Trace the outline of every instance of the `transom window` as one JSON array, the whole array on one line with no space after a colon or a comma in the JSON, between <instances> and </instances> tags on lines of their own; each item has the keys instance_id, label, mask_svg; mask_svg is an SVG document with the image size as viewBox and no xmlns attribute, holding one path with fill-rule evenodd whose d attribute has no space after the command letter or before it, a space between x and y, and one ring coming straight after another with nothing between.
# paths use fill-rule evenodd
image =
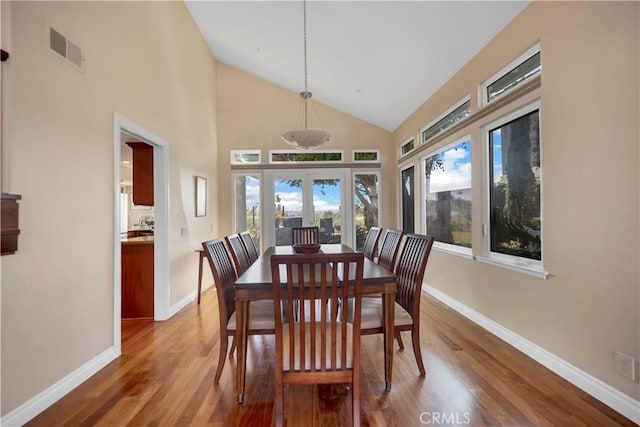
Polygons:
<instances>
[{"instance_id":1,"label":"transom window","mask_svg":"<svg viewBox=\"0 0 640 427\"><path fill-rule=\"evenodd\" d=\"M413 150L414 150L415 146L415 140L414 138L410 138L410 139L403 143L400 147L400 157L404 156Z\"/></svg>"},{"instance_id":2,"label":"transom window","mask_svg":"<svg viewBox=\"0 0 640 427\"><path fill-rule=\"evenodd\" d=\"M306 152L294 150L270 150L270 159L271 163L289 163L293 162L304 163L333 162L343 162L343 151L318 151Z\"/></svg>"},{"instance_id":3,"label":"transom window","mask_svg":"<svg viewBox=\"0 0 640 427\"><path fill-rule=\"evenodd\" d=\"M497 73L484 84L484 102L487 103L499 97L522 82L541 71L540 46L536 45Z\"/></svg>"},{"instance_id":4,"label":"transom window","mask_svg":"<svg viewBox=\"0 0 640 427\"><path fill-rule=\"evenodd\" d=\"M231 150L231 164L257 164L261 163L261 150Z\"/></svg>"},{"instance_id":5,"label":"transom window","mask_svg":"<svg viewBox=\"0 0 640 427\"><path fill-rule=\"evenodd\" d=\"M457 122L463 119L471 114L471 106L469 97L464 99L464 100L457 104L433 122L428 125L421 131L422 139L422 143L424 143L442 132Z\"/></svg>"},{"instance_id":6,"label":"transom window","mask_svg":"<svg viewBox=\"0 0 640 427\"><path fill-rule=\"evenodd\" d=\"M376 162L374 163L380 162L380 150L353 150L353 161L356 162Z\"/></svg>"}]
</instances>

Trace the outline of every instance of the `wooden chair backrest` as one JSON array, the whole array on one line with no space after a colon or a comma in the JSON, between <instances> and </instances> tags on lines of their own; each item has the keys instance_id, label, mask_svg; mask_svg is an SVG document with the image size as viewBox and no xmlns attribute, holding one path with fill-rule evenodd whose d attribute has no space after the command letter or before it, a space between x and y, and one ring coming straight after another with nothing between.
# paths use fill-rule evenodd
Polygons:
<instances>
[{"instance_id":1,"label":"wooden chair backrest","mask_svg":"<svg viewBox=\"0 0 640 427\"><path fill-rule=\"evenodd\" d=\"M243 242L249 258L250 263L254 262L258 259L259 255L253 239L247 230L239 233L240 237Z\"/></svg>"},{"instance_id":2,"label":"wooden chair backrest","mask_svg":"<svg viewBox=\"0 0 640 427\"><path fill-rule=\"evenodd\" d=\"M271 263L274 298L276 341L276 375L284 371L286 364L290 368L286 371L300 374L295 383L313 383L336 382L335 378L351 378L353 370L359 370L360 340L360 321L364 257L362 253L349 254L324 254L272 255ZM352 297L355 299L355 314L353 324L348 324L346 310L342 310L342 304ZM286 319L299 319L294 322L290 322L285 326ZM352 280L343 281L341 277L353 277ZM347 344L348 335L352 341L351 345ZM347 328L352 328L351 334L347 334ZM284 348L288 348L288 354L283 354ZM282 332L285 327L290 333ZM344 372L351 372L345 377ZM349 365L348 360L354 362Z\"/></svg>"},{"instance_id":3,"label":"wooden chair backrest","mask_svg":"<svg viewBox=\"0 0 640 427\"><path fill-rule=\"evenodd\" d=\"M370 228L364 243L363 250L364 256L369 259L373 261L375 257L379 238L381 234L382 228L374 226Z\"/></svg>"},{"instance_id":4,"label":"wooden chair backrest","mask_svg":"<svg viewBox=\"0 0 640 427\"><path fill-rule=\"evenodd\" d=\"M301 244L319 244L319 227L315 226L309 227L292 227L292 245Z\"/></svg>"},{"instance_id":5,"label":"wooden chair backrest","mask_svg":"<svg viewBox=\"0 0 640 427\"><path fill-rule=\"evenodd\" d=\"M404 234L402 230L392 229L387 229L384 239L380 248L379 254L378 263L391 271L393 271L400 242L403 235Z\"/></svg>"},{"instance_id":6,"label":"wooden chair backrest","mask_svg":"<svg viewBox=\"0 0 640 427\"><path fill-rule=\"evenodd\" d=\"M233 235L226 236L225 239L229 248L229 251L233 259L236 268L237 278L241 275L248 269L251 264L247 251L244 244L242 240L238 234L231 234Z\"/></svg>"},{"instance_id":7,"label":"wooden chair backrest","mask_svg":"<svg viewBox=\"0 0 640 427\"><path fill-rule=\"evenodd\" d=\"M410 313L415 322L419 318L420 296L424 274L432 246L434 241L433 237L415 234L407 234L403 236L398 253L398 260L394 272L396 274L397 282L396 302Z\"/></svg>"},{"instance_id":8,"label":"wooden chair backrest","mask_svg":"<svg viewBox=\"0 0 640 427\"><path fill-rule=\"evenodd\" d=\"M234 284L237 277L234 267L233 262L223 239L214 239L202 243L203 249L212 271L217 293L220 316L220 322L221 328L227 325L229 319L235 310L234 289Z\"/></svg>"}]
</instances>

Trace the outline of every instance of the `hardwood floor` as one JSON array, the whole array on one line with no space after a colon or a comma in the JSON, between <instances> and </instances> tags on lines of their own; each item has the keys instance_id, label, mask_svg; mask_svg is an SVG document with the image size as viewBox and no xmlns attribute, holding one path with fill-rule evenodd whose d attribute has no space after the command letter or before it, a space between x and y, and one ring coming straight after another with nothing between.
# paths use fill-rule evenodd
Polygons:
<instances>
[{"instance_id":1,"label":"hardwood floor","mask_svg":"<svg viewBox=\"0 0 640 427\"><path fill-rule=\"evenodd\" d=\"M629 426L633 423L516 350L427 295L423 295L422 308L421 338L426 377L420 378L410 344L401 352L395 343L393 382L391 393L385 391L381 335L363 336L362 343L361 415L364 425L405 427L422 425L521 426ZM249 343L245 403L237 404L235 400L234 359L227 359L219 386L213 385L218 349L217 297L212 289L204 293L200 307L193 303L167 322L127 321L122 325L122 356L113 362L30 422L27 426L271 426L274 394L273 365L274 337L251 337ZM285 414L289 426L331 426L348 425L351 415L349 392L344 386L290 386L285 393Z\"/></svg>"}]
</instances>

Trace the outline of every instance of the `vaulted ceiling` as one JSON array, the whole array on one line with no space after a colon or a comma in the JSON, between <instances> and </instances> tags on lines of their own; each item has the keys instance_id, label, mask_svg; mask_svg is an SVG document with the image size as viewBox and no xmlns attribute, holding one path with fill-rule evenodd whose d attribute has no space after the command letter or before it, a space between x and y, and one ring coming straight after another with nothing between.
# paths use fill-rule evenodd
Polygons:
<instances>
[{"instance_id":1,"label":"vaulted ceiling","mask_svg":"<svg viewBox=\"0 0 640 427\"><path fill-rule=\"evenodd\" d=\"M528 5L527 1L309 1L307 7L308 85L315 101L321 102L390 131L395 130L405 119L463 66L509 22ZM304 87L303 42L303 1L186 1L187 6L216 58L222 62L295 92L301 92Z\"/></svg>"}]
</instances>

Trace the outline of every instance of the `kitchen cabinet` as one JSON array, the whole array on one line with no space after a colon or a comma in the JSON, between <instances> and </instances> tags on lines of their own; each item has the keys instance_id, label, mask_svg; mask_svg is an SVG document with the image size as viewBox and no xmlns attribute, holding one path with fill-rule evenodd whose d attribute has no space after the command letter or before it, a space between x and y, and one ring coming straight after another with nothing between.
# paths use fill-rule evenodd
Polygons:
<instances>
[{"instance_id":1,"label":"kitchen cabinet","mask_svg":"<svg viewBox=\"0 0 640 427\"><path fill-rule=\"evenodd\" d=\"M132 158L133 170L132 179L133 187L132 198L135 205L154 206L154 200L153 159L153 146L142 142L127 142L127 145L132 148Z\"/></svg>"},{"instance_id":2,"label":"kitchen cabinet","mask_svg":"<svg viewBox=\"0 0 640 427\"><path fill-rule=\"evenodd\" d=\"M154 318L154 236L140 236L121 240L121 319Z\"/></svg>"}]
</instances>

